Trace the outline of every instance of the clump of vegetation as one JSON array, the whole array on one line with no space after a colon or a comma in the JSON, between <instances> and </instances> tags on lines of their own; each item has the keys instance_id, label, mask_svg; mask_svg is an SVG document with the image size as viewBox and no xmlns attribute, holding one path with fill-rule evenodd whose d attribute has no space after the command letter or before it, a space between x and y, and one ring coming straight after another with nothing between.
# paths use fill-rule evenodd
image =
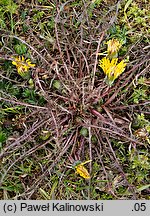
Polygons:
<instances>
[{"instance_id":1,"label":"clump of vegetation","mask_svg":"<svg viewBox=\"0 0 150 216\"><path fill-rule=\"evenodd\" d=\"M108 200L115 199L149 199L150 194L149 183L150 164L149 149L150 140L149 135L150 131L149 106L149 49L148 10L147 1L114 1L98 0L86 2L82 1L60 1L57 5L55 1L40 0L30 3L26 1L0 0L0 67L1 71L0 92L1 105L0 116L0 168L1 172L0 185L0 199L104 199Z\"/></svg>"}]
</instances>

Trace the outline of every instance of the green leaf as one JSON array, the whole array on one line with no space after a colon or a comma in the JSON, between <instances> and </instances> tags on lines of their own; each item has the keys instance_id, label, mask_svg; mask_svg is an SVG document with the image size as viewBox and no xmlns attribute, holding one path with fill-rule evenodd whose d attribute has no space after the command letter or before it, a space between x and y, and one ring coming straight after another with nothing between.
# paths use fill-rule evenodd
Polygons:
<instances>
[{"instance_id":1,"label":"green leaf","mask_svg":"<svg viewBox=\"0 0 150 216\"><path fill-rule=\"evenodd\" d=\"M16 44L14 48L15 50L18 55L22 55L26 53L27 52L27 48L25 44L17 44L17 46Z\"/></svg>"},{"instance_id":2,"label":"green leaf","mask_svg":"<svg viewBox=\"0 0 150 216\"><path fill-rule=\"evenodd\" d=\"M125 5L124 10L124 14L132 2L132 0L128 0L126 4Z\"/></svg>"},{"instance_id":3,"label":"green leaf","mask_svg":"<svg viewBox=\"0 0 150 216\"><path fill-rule=\"evenodd\" d=\"M146 189L150 187L150 184L142 186L136 190L139 192L141 192L141 191Z\"/></svg>"},{"instance_id":4,"label":"green leaf","mask_svg":"<svg viewBox=\"0 0 150 216\"><path fill-rule=\"evenodd\" d=\"M128 0L126 4L125 3L124 11L124 15L126 20L127 20L127 16L126 11L132 2L132 0Z\"/></svg>"},{"instance_id":5,"label":"green leaf","mask_svg":"<svg viewBox=\"0 0 150 216\"><path fill-rule=\"evenodd\" d=\"M88 135L88 129L83 127L80 131L80 134L84 136L85 137L89 136Z\"/></svg>"}]
</instances>

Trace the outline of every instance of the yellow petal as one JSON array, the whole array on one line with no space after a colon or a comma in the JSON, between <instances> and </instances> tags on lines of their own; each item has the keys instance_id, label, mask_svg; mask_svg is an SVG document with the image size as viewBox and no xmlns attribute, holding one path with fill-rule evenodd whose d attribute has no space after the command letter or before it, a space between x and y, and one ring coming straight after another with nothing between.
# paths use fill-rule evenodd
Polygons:
<instances>
[{"instance_id":1,"label":"yellow petal","mask_svg":"<svg viewBox=\"0 0 150 216\"><path fill-rule=\"evenodd\" d=\"M87 161L86 161L75 166L76 172L78 174L82 177L86 179L90 179L90 175L87 170L83 165L92 161L93 160L89 160Z\"/></svg>"},{"instance_id":2,"label":"yellow petal","mask_svg":"<svg viewBox=\"0 0 150 216\"><path fill-rule=\"evenodd\" d=\"M108 48L107 49L108 55L110 55L118 52L120 48L122 45L118 40L113 38L114 39L112 39L107 42Z\"/></svg>"},{"instance_id":3,"label":"yellow petal","mask_svg":"<svg viewBox=\"0 0 150 216\"><path fill-rule=\"evenodd\" d=\"M76 168L76 173L80 175L82 177L86 179L89 179L90 177L90 175L87 170L84 166L79 164Z\"/></svg>"},{"instance_id":4,"label":"yellow petal","mask_svg":"<svg viewBox=\"0 0 150 216\"><path fill-rule=\"evenodd\" d=\"M12 61L13 66L14 65L17 65L16 61Z\"/></svg>"},{"instance_id":5,"label":"yellow petal","mask_svg":"<svg viewBox=\"0 0 150 216\"><path fill-rule=\"evenodd\" d=\"M104 58L100 60L99 65L103 70L108 79L111 81L113 80L113 81L117 78L118 78L119 75L122 74L125 69L126 65L127 64L123 61L122 61L118 64L117 65L118 59L119 58L115 58L111 60L105 57Z\"/></svg>"},{"instance_id":6,"label":"yellow petal","mask_svg":"<svg viewBox=\"0 0 150 216\"><path fill-rule=\"evenodd\" d=\"M25 59L22 55L22 61L26 60ZM19 57L20 57L20 56L19 55Z\"/></svg>"}]
</instances>

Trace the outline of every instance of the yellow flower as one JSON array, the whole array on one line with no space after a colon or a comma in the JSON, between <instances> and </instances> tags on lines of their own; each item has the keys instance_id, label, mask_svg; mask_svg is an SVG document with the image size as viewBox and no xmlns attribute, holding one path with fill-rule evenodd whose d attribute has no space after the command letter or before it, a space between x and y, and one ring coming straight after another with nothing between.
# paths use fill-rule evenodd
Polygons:
<instances>
[{"instance_id":1,"label":"yellow flower","mask_svg":"<svg viewBox=\"0 0 150 216\"><path fill-rule=\"evenodd\" d=\"M24 77L28 74L29 68L34 67L35 67L35 64L32 64L30 60L31 59L24 60L26 59L22 56L23 57L18 56L20 57L13 57L14 61L13 59L12 64L16 66L19 76L20 74L23 78Z\"/></svg>"},{"instance_id":2,"label":"yellow flower","mask_svg":"<svg viewBox=\"0 0 150 216\"><path fill-rule=\"evenodd\" d=\"M107 50L108 56L113 57L111 58L116 57L117 57L118 52L122 45L118 40L113 38L114 39L112 39L107 42L107 47L108 45Z\"/></svg>"},{"instance_id":3,"label":"yellow flower","mask_svg":"<svg viewBox=\"0 0 150 216\"><path fill-rule=\"evenodd\" d=\"M82 177L86 179L90 179L90 175L87 170L83 165L87 163L91 162L91 160L81 163L80 163L76 165L75 164L76 173L78 174Z\"/></svg>"},{"instance_id":4,"label":"yellow flower","mask_svg":"<svg viewBox=\"0 0 150 216\"><path fill-rule=\"evenodd\" d=\"M117 64L118 60L118 58L115 58L111 60L108 58L105 57L103 58L99 61L99 65L103 70L108 79L109 83L112 84L116 78L124 72L126 65L126 64L123 59L120 63Z\"/></svg>"}]
</instances>

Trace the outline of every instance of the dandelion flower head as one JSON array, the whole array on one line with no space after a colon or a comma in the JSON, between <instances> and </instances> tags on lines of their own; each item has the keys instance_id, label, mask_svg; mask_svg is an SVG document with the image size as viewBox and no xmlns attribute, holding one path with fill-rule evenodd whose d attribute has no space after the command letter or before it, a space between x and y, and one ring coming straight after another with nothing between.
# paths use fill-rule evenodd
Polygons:
<instances>
[{"instance_id":1,"label":"dandelion flower head","mask_svg":"<svg viewBox=\"0 0 150 216\"><path fill-rule=\"evenodd\" d=\"M113 38L114 39L112 39L107 42L107 47L108 45L107 50L108 55L111 55L118 52L122 45L118 40Z\"/></svg>"},{"instance_id":2,"label":"dandelion flower head","mask_svg":"<svg viewBox=\"0 0 150 216\"><path fill-rule=\"evenodd\" d=\"M13 59L12 64L16 66L18 73L19 74L22 76L27 72L28 72L29 68L34 67L35 67L35 64L32 64L30 60L31 59L24 60L26 59L22 56L23 57L18 56L20 57L13 57L14 61Z\"/></svg>"},{"instance_id":3,"label":"dandelion flower head","mask_svg":"<svg viewBox=\"0 0 150 216\"><path fill-rule=\"evenodd\" d=\"M89 163L91 160L81 163L79 160L79 164L78 162L76 166L75 164L75 169L77 174L78 174L82 177L86 179L90 179L90 175L87 170L84 166L84 164Z\"/></svg>"},{"instance_id":4,"label":"dandelion flower head","mask_svg":"<svg viewBox=\"0 0 150 216\"><path fill-rule=\"evenodd\" d=\"M124 72L126 65L126 64L123 59L120 63L117 64L118 60L118 58L115 58L111 60L109 58L105 57L103 58L99 61L99 65L103 70L105 74L110 81L113 81L120 75Z\"/></svg>"}]
</instances>

